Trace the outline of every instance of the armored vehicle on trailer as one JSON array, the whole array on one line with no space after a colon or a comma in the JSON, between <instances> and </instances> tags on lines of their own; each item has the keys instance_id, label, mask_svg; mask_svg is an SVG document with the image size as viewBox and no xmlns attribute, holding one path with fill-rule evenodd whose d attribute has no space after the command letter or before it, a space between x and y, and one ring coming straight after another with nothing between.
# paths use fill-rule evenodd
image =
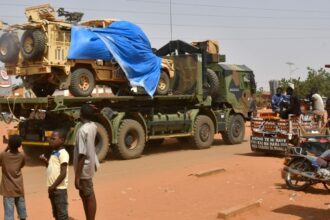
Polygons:
<instances>
[{"instance_id":1,"label":"armored vehicle on trailer","mask_svg":"<svg viewBox=\"0 0 330 220\"><path fill-rule=\"evenodd\" d=\"M79 111L81 104L90 103L97 107L99 111L95 119L98 129L96 140L96 151L100 161L105 158L110 148L117 157L123 159L129 159L139 157L143 152L145 145L161 144L165 138L176 138L181 141L188 142L197 149L209 148L213 142L215 134L221 133L226 144L237 144L242 142L245 134L245 122L250 114L251 109L249 103L252 103L255 90L255 85L253 72L245 66L239 65L226 65L218 64L219 57L208 52L207 42L202 42L196 47L181 41L172 41L155 52L158 56L165 57L173 62L174 70L174 77L170 84L171 95L166 95L150 97L145 95L100 97L62 97L18 98L12 97L0 99L1 112L10 112L19 122L16 131L23 137L23 148L27 155L32 155L48 149L47 138L52 131L58 128L64 128L68 131L65 144L69 147L74 146L74 136L80 125L79 120Z\"/></svg>"},{"instance_id":2,"label":"armored vehicle on trailer","mask_svg":"<svg viewBox=\"0 0 330 220\"><path fill-rule=\"evenodd\" d=\"M0 25L0 30L5 32L0 38L0 60L4 63L8 74L19 76L22 80L26 88L31 88L37 97L41 97L52 95L56 89L64 90L68 88L73 96L90 96L96 84L110 86L114 93L117 93L119 88L129 88L129 83L120 65L114 60L108 61L97 59L80 59L68 60L67 57L70 46L71 32L72 25L79 25L83 26L104 28L117 21L113 19L98 19L81 22L83 14L78 12L68 13L61 8L57 11L59 16L64 16L65 19L58 18L54 9L48 4L26 8L25 14L27 18L28 22L23 24L11 25ZM167 60L163 60L161 66L161 80L156 90L156 94L167 94L168 90L168 85L169 79L173 77L172 64ZM19 37L22 32L21 39Z\"/></svg>"}]
</instances>

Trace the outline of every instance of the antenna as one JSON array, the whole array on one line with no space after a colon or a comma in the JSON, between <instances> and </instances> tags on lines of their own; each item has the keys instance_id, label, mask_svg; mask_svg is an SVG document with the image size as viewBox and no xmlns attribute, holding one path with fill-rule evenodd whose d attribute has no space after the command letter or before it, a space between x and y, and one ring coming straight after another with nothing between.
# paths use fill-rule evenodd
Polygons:
<instances>
[{"instance_id":1,"label":"antenna","mask_svg":"<svg viewBox=\"0 0 330 220\"><path fill-rule=\"evenodd\" d=\"M173 37L172 34L172 0L169 0L170 6L170 28L171 42L173 40L172 37Z\"/></svg>"}]
</instances>

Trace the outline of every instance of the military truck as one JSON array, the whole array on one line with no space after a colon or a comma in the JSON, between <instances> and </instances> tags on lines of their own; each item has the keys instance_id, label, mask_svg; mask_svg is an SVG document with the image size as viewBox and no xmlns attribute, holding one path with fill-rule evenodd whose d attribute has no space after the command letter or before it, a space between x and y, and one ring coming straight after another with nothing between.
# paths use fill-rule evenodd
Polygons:
<instances>
[{"instance_id":1,"label":"military truck","mask_svg":"<svg viewBox=\"0 0 330 220\"><path fill-rule=\"evenodd\" d=\"M85 103L92 104L100 110L95 119L98 129L96 140L96 151L99 159L104 160L110 149L119 159L130 159L140 157L146 145L159 145L167 138L176 138L182 142L188 142L197 149L209 148L213 142L215 134L221 133L226 144L237 144L242 142L245 132L245 122L251 112L250 103L252 103L255 90L254 73L244 65L230 65L220 64L216 62L219 58L208 52L208 42L200 42L196 47L182 41L172 41L156 51L157 55L172 60L174 68L174 77L170 85L173 94L152 97L144 95L99 97L65 97L61 96L33 98L20 98L16 97L0 98L0 111L8 122L5 112L10 112L13 117L19 120L17 130L10 131L13 133L17 132L23 137L23 148L26 154L32 155L48 149L47 137L55 129L60 128L68 130L65 145L69 148L74 147L75 134L80 125L79 120L79 110L81 105ZM212 81L208 76L212 76Z\"/></svg>"},{"instance_id":2,"label":"military truck","mask_svg":"<svg viewBox=\"0 0 330 220\"><path fill-rule=\"evenodd\" d=\"M57 17L54 8L47 4L25 8L25 12L28 22L24 24L19 24L7 26L2 24L0 30L5 32L0 38L0 60L4 63L8 74L17 76L21 78L26 88L31 88L37 97L44 97L53 94L56 89L64 90L69 89L72 95L85 97L90 96L96 84L110 86L114 94L118 94L119 90L129 90L129 83L120 65L114 60L107 61L98 59L96 60L90 59L68 60L67 57L70 46L71 30L72 25L80 25L90 27L106 27L117 20L113 19L98 19L85 21L81 22L83 13L76 12L70 13L61 8L57 11L59 16L64 16L65 20L61 19ZM167 60L162 60L160 81L156 90L156 94L163 95L168 93L169 80L173 77L172 63ZM19 34L23 31L24 32L19 40Z\"/></svg>"}]
</instances>

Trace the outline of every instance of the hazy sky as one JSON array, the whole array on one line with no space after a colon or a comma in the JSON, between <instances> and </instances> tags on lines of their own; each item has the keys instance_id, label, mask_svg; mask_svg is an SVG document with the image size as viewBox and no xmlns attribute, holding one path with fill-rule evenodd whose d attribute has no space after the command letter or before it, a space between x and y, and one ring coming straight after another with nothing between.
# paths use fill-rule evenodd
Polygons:
<instances>
[{"instance_id":1,"label":"hazy sky","mask_svg":"<svg viewBox=\"0 0 330 220\"><path fill-rule=\"evenodd\" d=\"M291 76L305 78L307 74L306 67L309 66L316 69L323 67L325 63L330 63L330 0L324 0L267 0L209 0L199 1L177 0L96 0L90 1L58 0L49 2L56 8L63 7L67 10L85 12L84 19L101 18L116 18L122 20L127 20L137 24L143 29L149 38L153 47L159 48L171 39L179 39L189 42L196 40L214 39L219 41L221 53L227 55L227 63L236 64L244 64L254 70L258 87L263 87L268 91L268 80ZM0 0L0 19L11 24L18 23L26 21L24 14L24 7L44 3L46 1L32 0L8 1ZM171 30L171 16L172 18L172 35Z\"/></svg>"}]
</instances>

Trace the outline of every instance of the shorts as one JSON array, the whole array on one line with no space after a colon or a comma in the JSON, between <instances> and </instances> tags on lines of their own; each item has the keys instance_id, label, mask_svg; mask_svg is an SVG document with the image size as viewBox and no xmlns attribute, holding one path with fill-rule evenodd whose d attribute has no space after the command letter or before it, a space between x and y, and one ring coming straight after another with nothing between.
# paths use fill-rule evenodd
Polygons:
<instances>
[{"instance_id":1,"label":"shorts","mask_svg":"<svg viewBox=\"0 0 330 220\"><path fill-rule=\"evenodd\" d=\"M27 215L26 213L25 200L23 196L19 197L8 197L4 196L3 198L4 212L5 217L3 218L6 220L14 220L14 206L16 206L17 212L20 219L26 219Z\"/></svg>"},{"instance_id":2,"label":"shorts","mask_svg":"<svg viewBox=\"0 0 330 220\"><path fill-rule=\"evenodd\" d=\"M57 189L52 193L54 194L49 195L49 198L51 202L53 217L58 220L67 220L68 218L68 202L67 189Z\"/></svg>"},{"instance_id":3,"label":"shorts","mask_svg":"<svg viewBox=\"0 0 330 220\"><path fill-rule=\"evenodd\" d=\"M80 179L80 188L79 193L81 197L89 197L93 195L94 194L93 183L92 179Z\"/></svg>"}]
</instances>

